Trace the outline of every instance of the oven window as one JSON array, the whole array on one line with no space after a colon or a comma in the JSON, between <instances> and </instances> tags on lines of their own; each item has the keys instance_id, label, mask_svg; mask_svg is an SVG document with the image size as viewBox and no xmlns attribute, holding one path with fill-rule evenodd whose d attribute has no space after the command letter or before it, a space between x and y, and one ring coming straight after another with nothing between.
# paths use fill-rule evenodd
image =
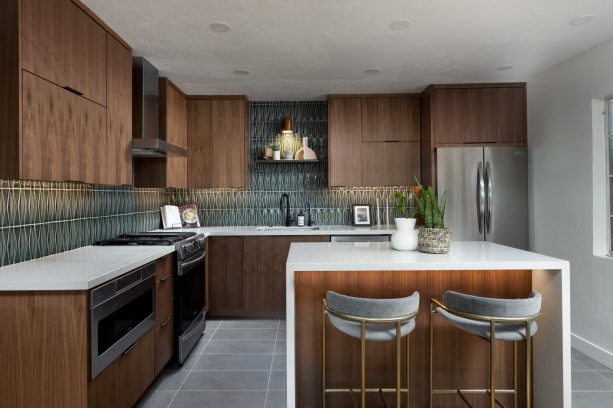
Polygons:
<instances>
[{"instance_id":1,"label":"oven window","mask_svg":"<svg viewBox=\"0 0 613 408\"><path fill-rule=\"evenodd\" d=\"M148 290L133 300L102 319L98 323L98 355L102 354L128 333L140 323L153 313L153 300L154 290Z\"/></svg>"},{"instance_id":2,"label":"oven window","mask_svg":"<svg viewBox=\"0 0 613 408\"><path fill-rule=\"evenodd\" d=\"M195 264L183 270L183 274L180 278L180 295L181 303L180 308L181 334L185 332L195 317L204 309L205 299L204 264L204 260Z\"/></svg>"}]
</instances>

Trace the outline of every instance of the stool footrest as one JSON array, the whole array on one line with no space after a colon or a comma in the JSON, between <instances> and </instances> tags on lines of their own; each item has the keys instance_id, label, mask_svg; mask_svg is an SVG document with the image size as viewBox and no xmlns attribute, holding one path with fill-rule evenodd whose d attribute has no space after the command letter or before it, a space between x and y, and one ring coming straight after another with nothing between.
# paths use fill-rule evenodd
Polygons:
<instances>
[{"instance_id":1,"label":"stool footrest","mask_svg":"<svg viewBox=\"0 0 613 408\"><path fill-rule=\"evenodd\" d=\"M343 393L360 392L360 388L330 388L323 390L327 393ZM395 393L397 388L367 388L364 390L368 393L376 392L377 393L381 392L388 393ZM407 394L408 390L405 388L401 388L400 391Z\"/></svg>"},{"instance_id":2,"label":"stool footrest","mask_svg":"<svg viewBox=\"0 0 613 408\"><path fill-rule=\"evenodd\" d=\"M431 394L457 394L463 401L467 406L473 408L471 404L466 400L465 394L484 394L491 395L491 389L439 389L435 390L433 389ZM515 394L515 390L509 389L496 389L496 394ZM502 408L505 408L501 402L496 399L496 404Z\"/></svg>"}]
</instances>

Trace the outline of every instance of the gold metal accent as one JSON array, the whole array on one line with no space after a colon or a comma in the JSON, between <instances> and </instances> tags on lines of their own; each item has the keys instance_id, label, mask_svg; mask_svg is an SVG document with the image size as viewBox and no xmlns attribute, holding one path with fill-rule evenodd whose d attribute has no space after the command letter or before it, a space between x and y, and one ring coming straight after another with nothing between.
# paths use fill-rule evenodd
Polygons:
<instances>
[{"instance_id":1,"label":"gold metal accent","mask_svg":"<svg viewBox=\"0 0 613 408\"><path fill-rule=\"evenodd\" d=\"M436 299L430 299L429 309L429 408L433 408L433 394L457 394L467 406L472 407L463 394L486 394L490 396L490 408L495 408L496 405L505 408L496 398L496 394L513 394L514 408L518 408L518 368L517 359L518 341L513 341L513 389L496 389L495 378L497 372L496 357L496 323L519 324L525 324L526 330L526 408L531 408L532 358L532 344L531 323L539 317L540 313L534 315L517 318L496 317L466 313L449 308ZM434 389L433 384L434 331L433 322L433 316L438 313L436 308L440 308L451 314L468 319L490 323L490 339L484 339L490 342L490 388L486 389Z\"/></svg>"},{"instance_id":2,"label":"gold metal accent","mask_svg":"<svg viewBox=\"0 0 613 408\"><path fill-rule=\"evenodd\" d=\"M360 323L360 393L361 407L366 408L366 393L370 393L375 392L379 393L386 407L387 403L384 397L384 393L389 393L394 392L396 395L396 406L400 408L401 395L406 392L407 400L407 408L409 407L410 396L409 389L409 354L410 350L409 335L406 336L406 362L407 388L401 388L401 362L402 358L401 345L401 325L415 318L417 311L410 314L392 318L369 318L342 313L328 307L325 299L322 299L323 307L323 314L322 331L323 335L322 346L322 388L323 408L326 408L326 393L349 393L354 404L357 405L353 395L357 390L353 388L336 388L330 389L326 387L326 323L328 315L333 315L342 319ZM366 388L366 323L395 323L396 327L396 388Z\"/></svg>"}]
</instances>

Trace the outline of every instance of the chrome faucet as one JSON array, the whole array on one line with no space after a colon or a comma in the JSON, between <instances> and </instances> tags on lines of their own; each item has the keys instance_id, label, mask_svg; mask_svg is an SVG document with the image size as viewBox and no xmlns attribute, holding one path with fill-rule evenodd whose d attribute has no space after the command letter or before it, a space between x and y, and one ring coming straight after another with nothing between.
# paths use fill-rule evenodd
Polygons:
<instances>
[{"instance_id":1,"label":"chrome faucet","mask_svg":"<svg viewBox=\"0 0 613 408\"><path fill-rule=\"evenodd\" d=\"M286 206L286 210L285 218L286 218L285 222L285 226L288 227L291 225L290 210L290 202L289 195L285 193L284 192L281 196L280 203L280 210L283 211L284 209L284 203Z\"/></svg>"}]
</instances>

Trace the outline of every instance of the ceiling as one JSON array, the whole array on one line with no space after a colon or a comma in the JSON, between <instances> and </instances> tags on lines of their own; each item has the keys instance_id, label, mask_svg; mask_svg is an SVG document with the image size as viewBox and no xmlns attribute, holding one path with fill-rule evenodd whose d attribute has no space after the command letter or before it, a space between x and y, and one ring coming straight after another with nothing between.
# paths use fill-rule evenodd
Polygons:
<instances>
[{"instance_id":1,"label":"ceiling","mask_svg":"<svg viewBox=\"0 0 613 408\"><path fill-rule=\"evenodd\" d=\"M613 1L609 0L171 0L82 0L132 46L135 54L145 57L188 94L245 94L252 100L315 100L331 93L416 92L431 83L523 81L542 71L613 37ZM570 25L569 20L586 15L594 16L593 22L582 25ZM227 23L231 29L226 32L214 32L209 25L216 22ZM390 24L399 20L409 20L408 29L392 30ZM498 71L501 66L514 66L509 71ZM236 75L236 70L247 70L249 75ZM377 74L364 73L369 69L379 69Z\"/></svg>"}]
</instances>

